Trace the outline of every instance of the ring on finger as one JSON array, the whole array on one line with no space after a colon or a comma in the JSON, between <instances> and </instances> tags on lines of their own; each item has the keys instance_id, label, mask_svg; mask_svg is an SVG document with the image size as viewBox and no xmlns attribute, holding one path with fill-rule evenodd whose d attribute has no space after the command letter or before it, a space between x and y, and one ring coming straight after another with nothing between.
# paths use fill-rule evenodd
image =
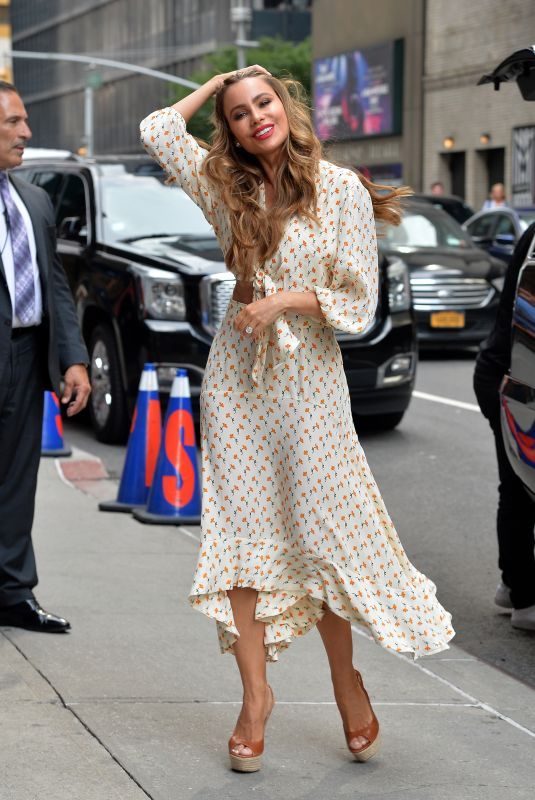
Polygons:
<instances>
[{"instance_id":1,"label":"ring on finger","mask_svg":"<svg viewBox=\"0 0 535 800\"><path fill-rule=\"evenodd\" d=\"M249 325L245 327L245 332L247 335L251 335L253 332L253 327Z\"/></svg>"}]
</instances>

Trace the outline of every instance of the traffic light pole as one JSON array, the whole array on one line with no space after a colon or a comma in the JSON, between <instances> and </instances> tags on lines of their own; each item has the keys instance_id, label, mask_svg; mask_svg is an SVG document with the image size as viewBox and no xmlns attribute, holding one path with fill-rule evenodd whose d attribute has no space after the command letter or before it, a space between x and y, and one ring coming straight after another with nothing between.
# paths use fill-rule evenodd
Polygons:
<instances>
[{"instance_id":1,"label":"traffic light pole","mask_svg":"<svg viewBox=\"0 0 535 800\"><path fill-rule=\"evenodd\" d=\"M12 58L19 58L33 60L65 61L76 62L86 64L90 67L102 66L139 74L145 75L193 89L199 88L199 84L170 74L129 63L88 55L80 55L65 53L57 53L15 50L5 54ZM84 137L88 155L93 155L94 151L94 86L91 81L91 75L89 75L84 92Z\"/></svg>"}]
</instances>

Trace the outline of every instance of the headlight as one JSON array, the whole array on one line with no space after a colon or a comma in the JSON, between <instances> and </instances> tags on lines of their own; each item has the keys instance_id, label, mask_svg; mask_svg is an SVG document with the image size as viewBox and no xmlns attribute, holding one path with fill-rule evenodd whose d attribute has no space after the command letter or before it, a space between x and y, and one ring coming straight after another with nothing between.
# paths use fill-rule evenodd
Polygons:
<instances>
[{"instance_id":1,"label":"headlight","mask_svg":"<svg viewBox=\"0 0 535 800\"><path fill-rule=\"evenodd\" d=\"M389 306L391 312L397 312L407 310L411 307L411 298L409 274L407 266L401 259L395 259L388 264L387 270Z\"/></svg>"},{"instance_id":2,"label":"headlight","mask_svg":"<svg viewBox=\"0 0 535 800\"><path fill-rule=\"evenodd\" d=\"M132 265L131 269L138 278L142 308L146 315L155 319L174 320L184 320L186 316L186 311L183 282L180 276L174 273L154 268Z\"/></svg>"}]
</instances>

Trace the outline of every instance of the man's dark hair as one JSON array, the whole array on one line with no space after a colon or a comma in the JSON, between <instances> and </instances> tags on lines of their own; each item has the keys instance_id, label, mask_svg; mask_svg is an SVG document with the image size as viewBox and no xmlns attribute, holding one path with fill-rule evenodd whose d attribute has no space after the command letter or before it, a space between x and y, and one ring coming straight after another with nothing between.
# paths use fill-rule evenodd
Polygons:
<instances>
[{"instance_id":1,"label":"man's dark hair","mask_svg":"<svg viewBox=\"0 0 535 800\"><path fill-rule=\"evenodd\" d=\"M1 80L0 81L0 92L3 91L3 92L10 91L19 94L17 89L14 84L11 83L7 81Z\"/></svg>"}]
</instances>

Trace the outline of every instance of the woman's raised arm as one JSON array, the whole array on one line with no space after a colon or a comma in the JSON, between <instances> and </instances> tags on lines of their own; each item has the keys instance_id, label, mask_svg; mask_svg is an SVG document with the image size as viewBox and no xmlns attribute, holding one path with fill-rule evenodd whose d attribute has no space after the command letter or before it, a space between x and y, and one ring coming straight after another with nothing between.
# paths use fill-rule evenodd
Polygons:
<instances>
[{"instance_id":1,"label":"woman's raised arm","mask_svg":"<svg viewBox=\"0 0 535 800\"><path fill-rule=\"evenodd\" d=\"M207 82L173 105L172 107L179 112L187 123L212 96L216 93L223 83L226 78L234 74L236 70L211 77ZM262 67L258 65L248 67L245 71L249 70L261 71L269 75L270 73Z\"/></svg>"}]
</instances>

